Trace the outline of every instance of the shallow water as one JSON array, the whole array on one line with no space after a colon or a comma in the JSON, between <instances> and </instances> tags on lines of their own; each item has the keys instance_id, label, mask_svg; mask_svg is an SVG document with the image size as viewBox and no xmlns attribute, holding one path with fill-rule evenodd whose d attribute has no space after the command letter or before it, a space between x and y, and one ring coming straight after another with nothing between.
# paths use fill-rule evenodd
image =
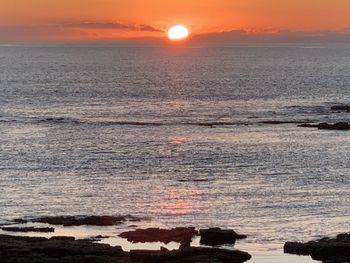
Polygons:
<instances>
[{"instance_id":1,"label":"shallow water","mask_svg":"<svg viewBox=\"0 0 350 263\"><path fill-rule=\"evenodd\" d=\"M0 46L0 204L3 218L9 218L38 215L81 214L130 214L151 217L154 224L162 227L184 226L233 228L240 232L248 234L250 238L241 246L252 251L267 251L281 249L285 241L299 240L304 241L349 230L350 165L348 153L350 149L349 133L300 128L296 124L268 125L260 123L267 120L321 122L349 121L350 114L329 111L332 105L350 101L350 48L346 46L325 46L305 49L302 45L271 46L195 47L188 48L180 47L54 46Z\"/></svg>"}]
</instances>

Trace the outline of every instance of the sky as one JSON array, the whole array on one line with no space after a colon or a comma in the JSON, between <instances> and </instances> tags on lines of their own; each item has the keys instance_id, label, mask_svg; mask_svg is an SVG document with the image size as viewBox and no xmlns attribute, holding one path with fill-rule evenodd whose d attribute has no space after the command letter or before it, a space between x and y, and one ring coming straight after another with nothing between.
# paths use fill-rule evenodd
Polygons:
<instances>
[{"instance_id":1,"label":"sky","mask_svg":"<svg viewBox=\"0 0 350 263\"><path fill-rule=\"evenodd\" d=\"M348 40L350 32L350 0L203 0L199 1L193 0L0 0L0 42L7 41L71 41L94 40L114 40L144 38L155 38L164 39L168 28L175 24L185 24L191 32L194 39L218 39L218 33L222 39L244 39L279 38L306 37L319 39L321 35L326 39L343 39Z\"/></svg>"}]
</instances>

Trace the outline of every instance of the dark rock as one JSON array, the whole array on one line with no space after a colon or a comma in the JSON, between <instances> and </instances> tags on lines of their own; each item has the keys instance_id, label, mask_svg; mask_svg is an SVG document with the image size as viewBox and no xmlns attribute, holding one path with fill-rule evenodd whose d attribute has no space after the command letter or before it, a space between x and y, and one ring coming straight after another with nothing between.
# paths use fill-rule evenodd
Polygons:
<instances>
[{"instance_id":1,"label":"dark rock","mask_svg":"<svg viewBox=\"0 0 350 263\"><path fill-rule=\"evenodd\" d=\"M55 230L54 228L48 227L38 228L40 227L2 227L1 229L5 231L18 232L38 232L47 233L54 232Z\"/></svg>"},{"instance_id":2,"label":"dark rock","mask_svg":"<svg viewBox=\"0 0 350 263\"><path fill-rule=\"evenodd\" d=\"M216 126L226 126L239 125L239 123L231 122L224 122L218 121L216 122L204 122L188 123L191 125L199 126L210 127L212 128Z\"/></svg>"},{"instance_id":3,"label":"dark rock","mask_svg":"<svg viewBox=\"0 0 350 263\"><path fill-rule=\"evenodd\" d=\"M170 263L206 263L210 262L225 263L242 263L251 259L251 255L245 252L228 250L213 248L202 248L188 247L187 249L165 252L156 251L138 250L134 250L130 251L130 255L132 262L145 263L161 263L165 262Z\"/></svg>"},{"instance_id":4,"label":"dark rock","mask_svg":"<svg viewBox=\"0 0 350 263\"><path fill-rule=\"evenodd\" d=\"M45 223L53 225L74 226L88 225L101 226L109 226L118 225L123 223L127 221L131 221L134 222L142 220L136 217L130 216L54 216L52 217L43 217L25 220L23 219L17 219L13 221L18 222L24 222Z\"/></svg>"},{"instance_id":5,"label":"dark rock","mask_svg":"<svg viewBox=\"0 0 350 263\"><path fill-rule=\"evenodd\" d=\"M211 228L207 229L201 229L200 231L200 235L201 237L200 242L201 244L213 246L227 244L233 244L235 243L237 239L243 239L247 237L246 235L242 235L238 234L233 230L223 230L219 228Z\"/></svg>"},{"instance_id":6,"label":"dark rock","mask_svg":"<svg viewBox=\"0 0 350 263\"><path fill-rule=\"evenodd\" d=\"M327 123L313 124L304 124L297 126L300 127L313 128L317 128L321 130L350 130L350 124L346 122L337 122L339 123L331 124Z\"/></svg>"},{"instance_id":7,"label":"dark rock","mask_svg":"<svg viewBox=\"0 0 350 263\"><path fill-rule=\"evenodd\" d=\"M269 120L265 121L261 121L260 124L276 125L287 124L298 124L307 122L305 121L282 121L272 120Z\"/></svg>"},{"instance_id":8,"label":"dark rock","mask_svg":"<svg viewBox=\"0 0 350 263\"><path fill-rule=\"evenodd\" d=\"M306 124L302 124L298 125L298 127L313 128L318 128L319 124L314 124L304 123Z\"/></svg>"},{"instance_id":9,"label":"dark rock","mask_svg":"<svg viewBox=\"0 0 350 263\"><path fill-rule=\"evenodd\" d=\"M350 233L344 233L337 235L336 239L338 240L342 240L346 241L350 243Z\"/></svg>"},{"instance_id":10,"label":"dark rock","mask_svg":"<svg viewBox=\"0 0 350 263\"><path fill-rule=\"evenodd\" d=\"M187 228L176 228L168 230L164 229L154 228L142 229L138 229L134 231L123 232L119 236L126 239L130 242L136 243L157 242L162 242L166 244L173 242L177 242L184 246L190 246L191 241L193 236L198 235L198 231L193 227L189 227Z\"/></svg>"},{"instance_id":11,"label":"dark rock","mask_svg":"<svg viewBox=\"0 0 350 263\"><path fill-rule=\"evenodd\" d=\"M37 237L19 236L1 235L0 236L0 242L2 245L2 242L9 240L21 241L30 242L36 242L47 241L48 239L44 237Z\"/></svg>"},{"instance_id":12,"label":"dark rock","mask_svg":"<svg viewBox=\"0 0 350 263\"><path fill-rule=\"evenodd\" d=\"M345 111L349 112L350 110L350 105L334 105L336 106L333 106L332 105L331 110L340 111Z\"/></svg>"},{"instance_id":13,"label":"dark rock","mask_svg":"<svg viewBox=\"0 0 350 263\"><path fill-rule=\"evenodd\" d=\"M19 237L0 235L0 262L3 263L186 263L184 262L193 263L243 263L252 257L246 252L226 250L213 248L187 248L182 250L170 251L162 250L164 251L132 251L129 253L125 252L119 247L112 247L108 245L68 239L51 239L41 238Z\"/></svg>"},{"instance_id":14,"label":"dark rock","mask_svg":"<svg viewBox=\"0 0 350 263\"><path fill-rule=\"evenodd\" d=\"M0 263L39 263L50 262L65 263L76 262L80 263L91 262L112 262L127 263L129 259L128 254L122 251L121 247L112 247L108 245L98 244L87 242L68 240L61 240L41 238L17 237L0 235Z\"/></svg>"},{"instance_id":15,"label":"dark rock","mask_svg":"<svg viewBox=\"0 0 350 263\"><path fill-rule=\"evenodd\" d=\"M335 130L350 130L350 126L349 123L345 122L337 122L339 123L331 124L323 123L319 124L318 129Z\"/></svg>"},{"instance_id":16,"label":"dark rock","mask_svg":"<svg viewBox=\"0 0 350 263\"><path fill-rule=\"evenodd\" d=\"M164 247L160 247L160 251L163 252L169 252L169 250L168 249Z\"/></svg>"},{"instance_id":17,"label":"dark rock","mask_svg":"<svg viewBox=\"0 0 350 263\"><path fill-rule=\"evenodd\" d=\"M20 219L16 219L12 220L16 223L21 224L26 224L28 221L24 219L18 218Z\"/></svg>"},{"instance_id":18,"label":"dark rock","mask_svg":"<svg viewBox=\"0 0 350 263\"><path fill-rule=\"evenodd\" d=\"M287 242L284 246L284 251L285 253L301 255L310 255L315 260L320 260L324 262L341 263L346 262L350 262L350 234L341 234L333 239L329 238L325 238L317 241L311 241L306 243L292 242Z\"/></svg>"},{"instance_id":19,"label":"dark rock","mask_svg":"<svg viewBox=\"0 0 350 263\"><path fill-rule=\"evenodd\" d=\"M98 236L94 236L83 239L78 239L81 240L93 242L101 241L103 239L109 238L109 236L105 236L99 235Z\"/></svg>"},{"instance_id":20,"label":"dark rock","mask_svg":"<svg viewBox=\"0 0 350 263\"><path fill-rule=\"evenodd\" d=\"M74 237L62 236L54 236L52 237L48 240L53 240L68 241L74 241L75 239Z\"/></svg>"},{"instance_id":21,"label":"dark rock","mask_svg":"<svg viewBox=\"0 0 350 263\"><path fill-rule=\"evenodd\" d=\"M286 242L284 246L284 253L300 255L310 255L311 251L311 242L307 243L293 242Z\"/></svg>"}]
</instances>

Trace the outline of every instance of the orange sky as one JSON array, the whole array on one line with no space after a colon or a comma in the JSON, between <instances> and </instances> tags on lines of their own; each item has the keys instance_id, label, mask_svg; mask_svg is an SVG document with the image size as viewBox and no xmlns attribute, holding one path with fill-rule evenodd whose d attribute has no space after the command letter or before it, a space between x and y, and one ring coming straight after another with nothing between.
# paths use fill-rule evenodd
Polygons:
<instances>
[{"instance_id":1,"label":"orange sky","mask_svg":"<svg viewBox=\"0 0 350 263\"><path fill-rule=\"evenodd\" d=\"M171 25L179 23L187 25L193 33L198 34L210 32L240 29L255 31L268 29L277 30L308 31L340 30L350 27L350 0L203 0L199 1L191 0L0 0L0 40L30 40L109 39L131 37L156 36L165 36L161 30L165 30Z\"/></svg>"}]
</instances>

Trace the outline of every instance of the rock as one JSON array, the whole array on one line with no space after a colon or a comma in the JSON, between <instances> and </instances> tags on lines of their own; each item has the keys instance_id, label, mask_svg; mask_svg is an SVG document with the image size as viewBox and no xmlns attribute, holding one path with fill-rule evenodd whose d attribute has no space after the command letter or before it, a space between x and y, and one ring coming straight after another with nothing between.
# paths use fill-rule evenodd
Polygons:
<instances>
[{"instance_id":1,"label":"rock","mask_svg":"<svg viewBox=\"0 0 350 263\"><path fill-rule=\"evenodd\" d=\"M62 236L54 236L52 237L48 240L53 240L68 241L74 241L75 239L74 237Z\"/></svg>"},{"instance_id":2,"label":"rock","mask_svg":"<svg viewBox=\"0 0 350 263\"><path fill-rule=\"evenodd\" d=\"M333 106L332 105L331 110L340 111L345 111L349 112L350 110L350 105L334 105L336 106Z\"/></svg>"},{"instance_id":3,"label":"rock","mask_svg":"<svg viewBox=\"0 0 350 263\"><path fill-rule=\"evenodd\" d=\"M338 234L336 238L338 240L344 240L350 242L350 233L341 233L343 234Z\"/></svg>"},{"instance_id":4,"label":"rock","mask_svg":"<svg viewBox=\"0 0 350 263\"><path fill-rule=\"evenodd\" d=\"M304 256L310 255L311 251L311 242L307 243L293 242L286 242L284 246L284 253L300 255L306 255Z\"/></svg>"},{"instance_id":5,"label":"rock","mask_svg":"<svg viewBox=\"0 0 350 263\"><path fill-rule=\"evenodd\" d=\"M54 232L55 230L54 228L48 227L38 228L40 227L2 227L1 229L5 231L18 232L38 232L47 233Z\"/></svg>"},{"instance_id":6,"label":"rock","mask_svg":"<svg viewBox=\"0 0 350 263\"><path fill-rule=\"evenodd\" d=\"M163 252L169 252L169 250L168 249L164 247L160 247L160 251Z\"/></svg>"},{"instance_id":7,"label":"rock","mask_svg":"<svg viewBox=\"0 0 350 263\"><path fill-rule=\"evenodd\" d=\"M313 128L318 128L319 124L314 124L304 123L306 124L302 124L298 125L298 127Z\"/></svg>"},{"instance_id":8,"label":"rock","mask_svg":"<svg viewBox=\"0 0 350 263\"><path fill-rule=\"evenodd\" d=\"M41 238L17 237L0 235L0 262L3 263L52 263L75 263L104 262L127 263L129 259L128 254L122 251L121 247L112 247L108 245L98 244L88 242L69 240L60 240Z\"/></svg>"},{"instance_id":9,"label":"rock","mask_svg":"<svg viewBox=\"0 0 350 263\"><path fill-rule=\"evenodd\" d=\"M340 122L333 124L323 123L319 124L318 129L333 130L350 130L350 126L349 123L345 122Z\"/></svg>"},{"instance_id":10,"label":"rock","mask_svg":"<svg viewBox=\"0 0 350 263\"><path fill-rule=\"evenodd\" d=\"M236 251L213 248L207 248L189 247L182 250L178 250L166 252L155 251L139 250L134 250L130 251L130 255L132 262L145 263L164 263L162 262L171 263L209 263L242 263L251 259L251 255L245 252L234 250Z\"/></svg>"},{"instance_id":11,"label":"rock","mask_svg":"<svg viewBox=\"0 0 350 263\"><path fill-rule=\"evenodd\" d=\"M18 224L26 224L28 221L24 219L18 218L20 219L14 219L13 221Z\"/></svg>"},{"instance_id":12,"label":"rock","mask_svg":"<svg viewBox=\"0 0 350 263\"><path fill-rule=\"evenodd\" d=\"M193 248L189 247L182 250L170 251L156 251L134 250L129 253L122 250L121 247L114 247L104 244L93 243L84 241L60 238L58 239L34 238L28 237L19 237L0 235L0 262L3 263L186 263L242 263L252 258L247 252L218 249L216 248Z\"/></svg>"},{"instance_id":13,"label":"rock","mask_svg":"<svg viewBox=\"0 0 350 263\"><path fill-rule=\"evenodd\" d=\"M324 238L317 241L311 241L306 243L294 242L287 242L284 246L284 252L286 253L300 255L309 255L315 260L320 260L325 263L337 263L350 262L350 234L339 234L336 238L332 239L328 238Z\"/></svg>"},{"instance_id":14,"label":"rock","mask_svg":"<svg viewBox=\"0 0 350 263\"><path fill-rule=\"evenodd\" d=\"M242 235L238 234L233 230L223 230L219 228L211 228L207 229L201 229L200 231L200 235L201 237L200 242L201 244L213 246L227 244L233 244L235 243L237 239L243 239L247 237L246 235Z\"/></svg>"},{"instance_id":15,"label":"rock","mask_svg":"<svg viewBox=\"0 0 350 263\"><path fill-rule=\"evenodd\" d=\"M272 120L268 120L266 121L262 121L258 123L263 124L274 125L289 124L298 124L307 122L305 121L284 121Z\"/></svg>"},{"instance_id":16,"label":"rock","mask_svg":"<svg viewBox=\"0 0 350 263\"><path fill-rule=\"evenodd\" d=\"M52 217L41 217L27 220L23 219L15 219L14 222L21 223L33 222L36 223L45 223L53 225L74 226L90 225L97 226L109 226L118 225L123 223L127 221L131 221L134 222L142 220L136 217L130 216L54 216Z\"/></svg>"},{"instance_id":17,"label":"rock","mask_svg":"<svg viewBox=\"0 0 350 263\"><path fill-rule=\"evenodd\" d=\"M81 240L93 242L97 242L102 240L103 239L109 238L109 236L105 236L99 235L98 236L94 236L83 239L78 239Z\"/></svg>"},{"instance_id":18,"label":"rock","mask_svg":"<svg viewBox=\"0 0 350 263\"><path fill-rule=\"evenodd\" d=\"M198 231L194 227L182 228L178 228L170 229L170 230L155 228L142 229L138 229L134 231L123 232L119 236L126 239L130 242L137 243L158 242L162 242L166 244L173 242L177 242L184 246L190 246L191 240L192 242L192 237L198 235Z\"/></svg>"},{"instance_id":19,"label":"rock","mask_svg":"<svg viewBox=\"0 0 350 263\"><path fill-rule=\"evenodd\" d=\"M313 128L317 128L321 130L350 130L350 124L346 122L337 122L339 123L331 124L326 123L314 124L304 124L297 126L300 127Z\"/></svg>"}]
</instances>

